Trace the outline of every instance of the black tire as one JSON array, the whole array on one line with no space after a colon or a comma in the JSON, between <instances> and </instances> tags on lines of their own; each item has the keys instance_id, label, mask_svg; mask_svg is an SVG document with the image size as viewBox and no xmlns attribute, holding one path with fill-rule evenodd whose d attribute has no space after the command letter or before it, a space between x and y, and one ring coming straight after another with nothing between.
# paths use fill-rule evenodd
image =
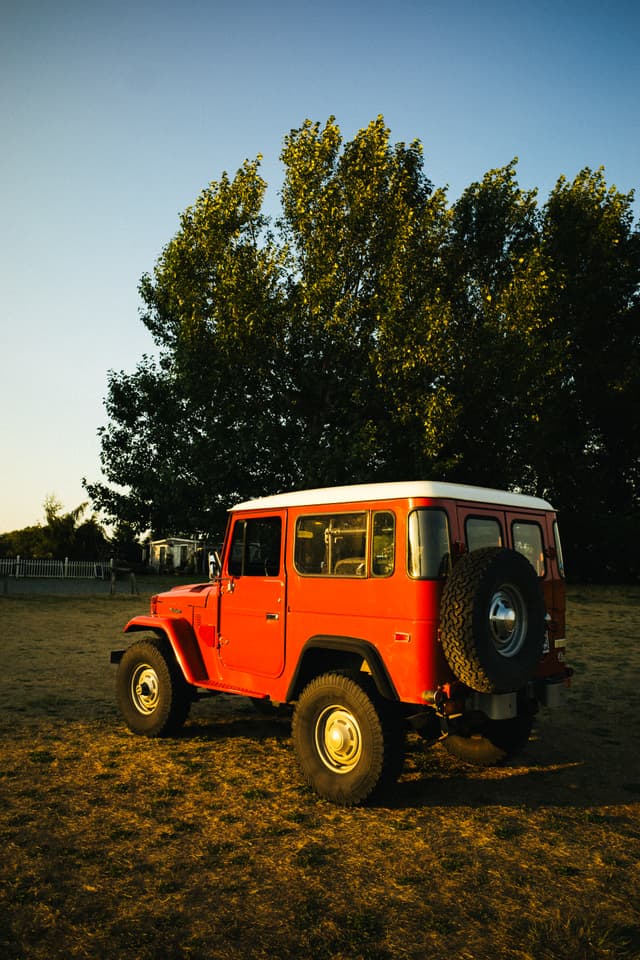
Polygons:
<instances>
[{"instance_id":1,"label":"black tire","mask_svg":"<svg viewBox=\"0 0 640 960\"><path fill-rule=\"evenodd\" d=\"M512 550L491 547L466 554L456 563L442 592L440 635L445 658L456 677L473 690L488 693L509 692L521 689L533 675L542 654L545 629L545 610L540 584L534 568L522 554Z\"/></svg>"},{"instance_id":2,"label":"black tire","mask_svg":"<svg viewBox=\"0 0 640 960\"><path fill-rule=\"evenodd\" d=\"M466 720L462 720L461 725L463 732L450 734L442 740L443 746L453 756L466 763L482 766L491 766L503 762L519 752L527 744L533 725L533 714L526 711L514 718L503 720L484 720L475 725L470 723L465 731Z\"/></svg>"},{"instance_id":3,"label":"black tire","mask_svg":"<svg viewBox=\"0 0 640 960\"><path fill-rule=\"evenodd\" d=\"M343 806L356 805L381 793L399 778L404 762L404 728L392 705L381 699L370 677L360 674L330 673L314 678L303 691L295 708L292 727L294 747L303 773L308 783L321 797Z\"/></svg>"},{"instance_id":4,"label":"black tire","mask_svg":"<svg viewBox=\"0 0 640 960\"><path fill-rule=\"evenodd\" d=\"M135 642L125 651L119 664L116 676L116 691L118 704L126 724L134 733L149 737L160 737L175 733L182 727L188 716L192 700L192 689L185 681L168 642L154 637Z\"/></svg>"}]
</instances>

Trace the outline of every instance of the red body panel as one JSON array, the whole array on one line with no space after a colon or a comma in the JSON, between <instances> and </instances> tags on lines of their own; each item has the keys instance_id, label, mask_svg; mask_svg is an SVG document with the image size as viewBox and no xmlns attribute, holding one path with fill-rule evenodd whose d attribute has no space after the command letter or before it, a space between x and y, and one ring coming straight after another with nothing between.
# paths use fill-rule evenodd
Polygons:
<instances>
[{"instance_id":1,"label":"red body panel","mask_svg":"<svg viewBox=\"0 0 640 960\"><path fill-rule=\"evenodd\" d=\"M465 525L468 517L495 518L501 527L503 546L513 547L511 531L515 521L539 524L544 544L544 572L541 579L548 615L549 648L540 662L538 676L551 676L563 670L564 642L557 651L553 641L564 639L564 588L553 547L553 511L465 499L400 497L396 498L315 503L312 507L297 502L262 506L260 500L232 511L223 551L221 576L215 583L174 590L152 599L152 615L133 619L124 630L150 629L167 634L187 681L197 686L284 701L306 644L316 637L347 638L375 648L398 699L409 704L423 704L427 693L454 679L438 641L439 611L444 579L413 579L407 570L408 515L416 507L435 507L447 512L452 552L465 549ZM390 575L338 576L305 575L296 569L294 536L298 519L311 514L366 513L368 517L385 510L395 518L395 555L393 571ZM280 517L283 537L278 571L271 574L243 576L232 573L231 544L235 524L246 521Z\"/></svg>"}]
</instances>

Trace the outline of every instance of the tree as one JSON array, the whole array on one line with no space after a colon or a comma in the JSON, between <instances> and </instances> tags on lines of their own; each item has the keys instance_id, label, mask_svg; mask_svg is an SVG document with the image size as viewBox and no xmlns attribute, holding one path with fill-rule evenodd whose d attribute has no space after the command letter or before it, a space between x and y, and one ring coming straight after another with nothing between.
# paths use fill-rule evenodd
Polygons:
<instances>
[{"instance_id":1,"label":"tree","mask_svg":"<svg viewBox=\"0 0 640 960\"><path fill-rule=\"evenodd\" d=\"M42 530L42 555L53 558L71 557L74 551L76 530L80 518L87 508L87 504L83 503L73 510L67 513L63 513L63 505L55 496L50 495L45 499L44 508L46 523Z\"/></svg>"},{"instance_id":2,"label":"tree","mask_svg":"<svg viewBox=\"0 0 640 960\"><path fill-rule=\"evenodd\" d=\"M88 507L85 502L69 513L64 513L62 503L54 496L49 494L44 503L45 524L39 524L1 535L0 540L0 552L4 555L13 557L88 560L105 559L109 554L109 541L102 526L94 515L80 522Z\"/></svg>"},{"instance_id":3,"label":"tree","mask_svg":"<svg viewBox=\"0 0 640 960\"><path fill-rule=\"evenodd\" d=\"M286 138L282 157L287 171L282 192L283 217L280 223L289 245L290 280L288 294L291 424L291 458L297 465L296 486L349 482L381 477L398 468L397 453L409 445L395 443L399 428L406 426L395 376L403 363L388 361L399 330L413 323L433 274L430 268L444 211L443 193L434 191L424 172L420 143L390 145L390 132L380 116L344 145L333 117L322 129L309 121Z\"/></svg>"},{"instance_id":4,"label":"tree","mask_svg":"<svg viewBox=\"0 0 640 960\"><path fill-rule=\"evenodd\" d=\"M176 531L198 534L220 526L230 498L259 492L265 485L266 458L276 446L273 435L280 430L279 410L274 400L275 381L271 375L280 346L278 325L280 254L264 233L266 222L260 211L265 184L258 174L259 161L245 164L231 181L226 175L209 186L183 215L179 231L160 256L152 276L144 275L139 289L145 306L143 318L159 349L159 360L144 357L133 375L111 372L106 404L111 424L101 429L103 471L110 484L86 484L90 497L110 518L161 534Z\"/></svg>"},{"instance_id":5,"label":"tree","mask_svg":"<svg viewBox=\"0 0 640 960\"><path fill-rule=\"evenodd\" d=\"M583 577L600 578L605 556L611 577L627 576L631 570L640 571L637 554L640 460L640 230L633 220L633 193L623 194L606 184L603 170L583 169L571 183L560 177L543 210L543 247L552 267L550 303L553 319L546 345L556 360L550 401L540 420L536 446L536 465L553 499L564 514L574 568Z\"/></svg>"},{"instance_id":6,"label":"tree","mask_svg":"<svg viewBox=\"0 0 640 960\"><path fill-rule=\"evenodd\" d=\"M18 557L38 557L42 555L42 527L39 523L17 530L0 534L0 556L13 558Z\"/></svg>"},{"instance_id":7,"label":"tree","mask_svg":"<svg viewBox=\"0 0 640 960\"><path fill-rule=\"evenodd\" d=\"M179 230L140 284L143 321L155 339L156 357L143 357L134 372L110 372L106 402L108 423L100 429L104 482L84 483L92 501L110 519L139 532L220 536L229 503L283 489L380 479L432 477L518 489L548 497L561 511L570 564L587 577L607 564L611 576L638 569L633 546L637 526L640 450L639 233L632 216L633 197L606 186L603 171L584 170L570 183L562 177L542 208L535 192L518 186L516 159L471 184L453 204L426 177L421 143L393 143L381 116L345 143L333 116L323 126L308 120L284 138L281 215L271 223L263 213L266 184L260 174L260 157L210 184L180 218Z\"/></svg>"},{"instance_id":8,"label":"tree","mask_svg":"<svg viewBox=\"0 0 640 960\"><path fill-rule=\"evenodd\" d=\"M424 225L445 215L442 195L430 209L431 184L424 178L420 145L392 145L381 117L345 146L333 118L323 128L308 121L286 137L282 156L286 172L276 238L260 209L266 185L259 174L259 159L211 184L181 218L180 230L161 254L152 276L142 278L143 319L159 349L158 359L144 358L133 374L111 372L106 404L111 423L101 429L103 471L109 483L86 484L91 500L109 516L157 533L219 534L230 501L291 487L365 479L388 471L390 426L386 408L392 394L379 362L380 316L390 302L402 303L405 320L420 301L411 288L426 242Z\"/></svg>"},{"instance_id":9,"label":"tree","mask_svg":"<svg viewBox=\"0 0 640 960\"><path fill-rule=\"evenodd\" d=\"M522 191L517 182L515 159L505 167L489 171L481 182L470 185L452 207L450 232L444 253L446 278L445 296L451 313L450 331L453 361L448 364L446 382L459 415L447 439L446 452L452 464L451 478L501 487L521 483L526 465L527 420L541 372L536 342L543 319L540 308L540 292L544 287L545 266L538 249L536 191Z\"/></svg>"}]
</instances>

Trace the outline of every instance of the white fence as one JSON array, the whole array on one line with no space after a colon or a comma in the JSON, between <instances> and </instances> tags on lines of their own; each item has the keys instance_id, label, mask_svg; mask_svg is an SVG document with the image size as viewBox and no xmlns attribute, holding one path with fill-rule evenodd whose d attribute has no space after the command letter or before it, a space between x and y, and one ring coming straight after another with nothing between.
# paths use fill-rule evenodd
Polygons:
<instances>
[{"instance_id":1,"label":"white fence","mask_svg":"<svg viewBox=\"0 0 640 960\"><path fill-rule=\"evenodd\" d=\"M0 576L5 577L25 578L84 579L105 579L111 575L111 567L109 562L78 561L72 560L28 559L18 558L0 558Z\"/></svg>"}]
</instances>

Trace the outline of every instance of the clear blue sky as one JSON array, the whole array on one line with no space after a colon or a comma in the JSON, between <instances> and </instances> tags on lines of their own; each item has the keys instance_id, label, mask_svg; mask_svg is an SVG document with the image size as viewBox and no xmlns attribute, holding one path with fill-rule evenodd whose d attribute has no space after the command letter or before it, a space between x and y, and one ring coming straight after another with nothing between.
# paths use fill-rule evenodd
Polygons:
<instances>
[{"instance_id":1,"label":"clear blue sky","mask_svg":"<svg viewBox=\"0 0 640 960\"><path fill-rule=\"evenodd\" d=\"M578 2L562 0L324 0L233 1L229 0L113 0L107 4L86 0L3 0L0 10L0 333L0 533L42 520L44 497L53 493L69 511L85 500L80 477L100 478L98 428L105 420L103 402L109 368L131 370L153 343L139 319L138 283L177 229L179 215L207 183L262 152L271 210L277 210L282 137L309 117L322 122L334 114L347 140L381 112L395 141L419 138L424 144L426 172L436 186L448 185L450 201L487 171L519 156L519 184L539 188L542 203L561 174L571 178L585 166L604 166L607 182L626 192L640 186L640 7L637 2Z\"/></svg>"}]
</instances>

